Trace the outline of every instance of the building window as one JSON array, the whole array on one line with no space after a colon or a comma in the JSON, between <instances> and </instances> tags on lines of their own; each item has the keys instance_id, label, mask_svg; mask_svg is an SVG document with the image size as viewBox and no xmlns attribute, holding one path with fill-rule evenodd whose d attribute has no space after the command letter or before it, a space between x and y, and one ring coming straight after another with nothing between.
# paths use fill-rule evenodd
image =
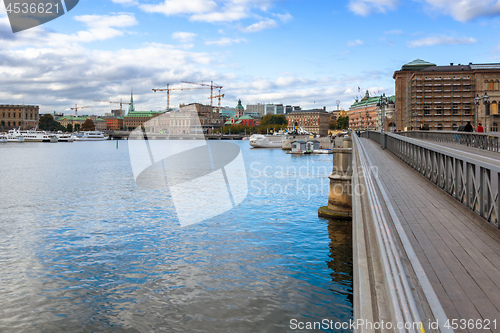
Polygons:
<instances>
[{"instance_id":1,"label":"building window","mask_svg":"<svg viewBox=\"0 0 500 333\"><path fill-rule=\"evenodd\" d=\"M498 114L498 105L496 101L495 101L490 104L490 114Z\"/></svg>"},{"instance_id":2,"label":"building window","mask_svg":"<svg viewBox=\"0 0 500 333\"><path fill-rule=\"evenodd\" d=\"M443 125L442 124L438 124L437 129L439 130L443 130Z\"/></svg>"},{"instance_id":3,"label":"building window","mask_svg":"<svg viewBox=\"0 0 500 333\"><path fill-rule=\"evenodd\" d=\"M491 131L497 132L498 130L498 125L497 123L493 123L491 129Z\"/></svg>"}]
</instances>

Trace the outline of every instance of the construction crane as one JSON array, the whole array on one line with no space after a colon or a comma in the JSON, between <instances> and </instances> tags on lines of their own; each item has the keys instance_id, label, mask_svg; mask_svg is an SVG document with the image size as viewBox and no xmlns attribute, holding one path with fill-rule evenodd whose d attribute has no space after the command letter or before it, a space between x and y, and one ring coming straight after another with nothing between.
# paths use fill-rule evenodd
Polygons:
<instances>
[{"instance_id":1,"label":"construction crane","mask_svg":"<svg viewBox=\"0 0 500 333\"><path fill-rule=\"evenodd\" d=\"M185 90L200 89L204 89L202 88L186 88L182 87L176 88L170 88L169 84L167 84L167 88L165 88L151 89L155 92L162 91L166 91L167 93L167 110L168 112L170 108L169 105L169 99L170 91L173 90Z\"/></svg>"},{"instance_id":2,"label":"construction crane","mask_svg":"<svg viewBox=\"0 0 500 333\"><path fill-rule=\"evenodd\" d=\"M70 108L66 110L75 110L75 116L77 116L77 110L80 109L94 107L92 106L81 106L79 107L76 103L74 108Z\"/></svg>"},{"instance_id":3,"label":"construction crane","mask_svg":"<svg viewBox=\"0 0 500 333\"><path fill-rule=\"evenodd\" d=\"M221 104L221 98L224 98L225 95L224 94L220 94L220 89L219 91L219 95L209 97L209 99L219 98L218 99L218 111L220 114Z\"/></svg>"},{"instance_id":4,"label":"construction crane","mask_svg":"<svg viewBox=\"0 0 500 333\"><path fill-rule=\"evenodd\" d=\"M203 86L210 87L211 91L210 97L211 101L211 106L213 106L213 89L215 88L220 90L224 87L218 85L214 85L214 83L215 82L211 81L211 84L197 83L185 81L180 81L183 83L198 85Z\"/></svg>"},{"instance_id":5,"label":"construction crane","mask_svg":"<svg viewBox=\"0 0 500 333\"><path fill-rule=\"evenodd\" d=\"M94 100L94 101L108 103L113 103L120 104L120 117L124 116L123 115L123 110L122 105L124 104L131 105L132 103L123 102L121 98L120 97L120 101L119 102L111 101L98 100Z\"/></svg>"}]
</instances>

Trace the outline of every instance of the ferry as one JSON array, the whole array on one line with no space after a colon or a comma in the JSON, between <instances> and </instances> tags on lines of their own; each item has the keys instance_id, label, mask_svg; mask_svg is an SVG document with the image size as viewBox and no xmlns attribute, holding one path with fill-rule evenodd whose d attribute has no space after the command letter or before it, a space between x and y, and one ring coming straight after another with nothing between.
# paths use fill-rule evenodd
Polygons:
<instances>
[{"instance_id":1,"label":"ferry","mask_svg":"<svg viewBox=\"0 0 500 333\"><path fill-rule=\"evenodd\" d=\"M75 138L71 135L73 134L67 133L63 133L59 131L59 132L55 134L60 142L74 142L75 140Z\"/></svg>"},{"instance_id":2,"label":"ferry","mask_svg":"<svg viewBox=\"0 0 500 333\"><path fill-rule=\"evenodd\" d=\"M53 134L48 133L44 131L38 131L33 129L29 130L23 130L17 129L19 130L9 130L8 134L15 137L22 136L26 142L50 142L54 143L58 141L57 137Z\"/></svg>"},{"instance_id":3,"label":"ferry","mask_svg":"<svg viewBox=\"0 0 500 333\"><path fill-rule=\"evenodd\" d=\"M0 135L0 143L5 143L9 140L7 140L7 136L5 135Z\"/></svg>"},{"instance_id":4,"label":"ferry","mask_svg":"<svg viewBox=\"0 0 500 333\"><path fill-rule=\"evenodd\" d=\"M104 133L99 131L86 131L84 132L78 132L73 135L75 141L101 141L108 140L109 136L108 135L104 135Z\"/></svg>"},{"instance_id":5,"label":"ferry","mask_svg":"<svg viewBox=\"0 0 500 333\"><path fill-rule=\"evenodd\" d=\"M5 136L7 140L7 142L16 142L20 143L21 142L25 142L25 138L23 136L19 135L6 134Z\"/></svg>"},{"instance_id":6,"label":"ferry","mask_svg":"<svg viewBox=\"0 0 500 333\"><path fill-rule=\"evenodd\" d=\"M284 135L269 135L255 134L250 137L249 141L250 145L254 148L282 148L283 140L287 137Z\"/></svg>"}]
</instances>

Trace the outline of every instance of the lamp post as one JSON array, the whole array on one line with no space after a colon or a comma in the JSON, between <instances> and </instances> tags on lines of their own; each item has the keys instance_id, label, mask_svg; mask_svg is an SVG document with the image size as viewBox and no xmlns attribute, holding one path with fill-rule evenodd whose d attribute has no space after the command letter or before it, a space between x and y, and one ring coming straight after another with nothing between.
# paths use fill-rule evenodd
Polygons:
<instances>
[{"instance_id":1,"label":"lamp post","mask_svg":"<svg viewBox=\"0 0 500 333\"><path fill-rule=\"evenodd\" d=\"M365 117L366 123L366 131L370 130L369 129L368 116L368 111L366 111L366 119Z\"/></svg>"},{"instance_id":2,"label":"lamp post","mask_svg":"<svg viewBox=\"0 0 500 333\"><path fill-rule=\"evenodd\" d=\"M489 109L489 97L486 92L485 93L482 97L483 103L485 106L484 124L484 130L486 133L487 123L487 112Z\"/></svg>"},{"instance_id":3,"label":"lamp post","mask_svg":"<svg viewBox=\"0 0 500 333\"><path fill-rule=\"evenodd\" d=\"M385 149L386 147L385 128L385 108L388 104L388 99L385 95L385 93L383 93L383 95L379 97L379 101L377 104L378 107L380 107L381 117L381 137L382 135L381 141L381 145L382 149Z\"/></svg>"},{"instance_id":4,"label":"lamp post","mask_svg":"<svg viewBox=\"0 0 500 333\"><path fill-rule=\"evenodd\" d=\"M481 99L478 94L477 94L475 98L474 97L474 102L476 106L475 119L475 127L477 130L478 124L478 108L480 104L481 100Z\"/></svg>"}]
</instances>

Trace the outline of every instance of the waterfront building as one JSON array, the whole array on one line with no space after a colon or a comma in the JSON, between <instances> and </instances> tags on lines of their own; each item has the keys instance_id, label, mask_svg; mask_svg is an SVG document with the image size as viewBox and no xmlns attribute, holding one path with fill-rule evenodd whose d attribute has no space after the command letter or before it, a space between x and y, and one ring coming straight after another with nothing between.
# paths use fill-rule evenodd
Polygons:
<instances>
[{"instance_id":1,"label":"waterfront building","mask_svg":"<svg viewBox=\"0 0 500 333\"><path fill-rule=\"evenodd\" d=\"M247 112L255 113L259 114L259 117L262 118L266 113L266 109L265 104L260 104L260 103L258 104L252 104L246 105L246 108Z\"/></svg>"},{"instance_id":2,"label":"waterfront building","mask_svg":"<svg viewBox=\"0 0 500 333\"><path fill-rule=\"evenodd\" d=\"M213 129L221 127L223 123L222 120L221 115L216 107L211 106L198 103L191 103L189 104L181 104L179 108L179 112L193 112L198 115L200 123L205 133L210 133Z\"/></svg>"},{"instance_id":3,"label":"waterfront building","mask_svg":"<svg viewBox=\"0 0 500 333\"><path fill-rule=\"evenodd\" d=\"M95 126L95 130L99 131L103 131L107 130L107 121L104 119L99 117L94 120L93 121Z\"/></svg>"},{"instance_id":4,"label":"waterfront building","mask_svg":"<svg viewBox=\"0 0 500 333\"><path fill-rule=\"evenodd\" d=\"M348 111L349 119L349 128L357 130L373 130L380 131L382 127L382 108L379 104L380 96L376 96L370 97L369 93L367 90L365 95L360 101L356 100L350 107ZM394 122L395 96L388 96L389 101L388 105L384 107L386 119L385 120L385 131L392 131L396 129L396 123Z\"/></svg>"},{"instance_id":5,"label":"waterfront building","mask_svg":"<svg viewBox=\"0 0 500 333\"><path fill-rule=\"evenodd\" d=\"M104 117L104 118L106 121L106 129L109 130L119 130L123 129L124 125L124 121L123 117Z\"/></svg>"},{"instance_id":6,"label":"waterfront building","mask_svg":"<svg viewBox=\"0 0 500 333\"><path fill-rule=\"evenodd\" d=\"M163 113L160 111L129 111L125 117L124 116L123 124L124 128L131 130L143 125L146 122L157 116L161 115Z\"/></svg>"},{"instance_id":7,"label":"waterfront building","mask_svg":"<svg viewBox=\"0 0 500 333\"><path fill-rule=\"evenodd\" d=\"M67 127L68 124L71 124L75 129L75 125L78 124L81 126L88 118L92 118L88 116L75 116L69 115L58 119L57 121L62 125L62 126ZM92 119L94 122L95 116L94 119Z\"/></svg>"},{"instance_id":8,"label":"waterfront building","mask_svg":"<svg viewBox=\"0 0 500 333\"><path fill-rule=\"evenodd\" d=\"M288 131L291 132L300 127L306 131L310 133L317 134L324 136L328 135L328 132L330 120L330 114L323 109L313 109L311 110L307 110L295 111L287 115L288 125Z\"/></svg>"},{"instance_id":9,"label":"waterfront building","mask_svg":"<svg viewBox=\"0 0 500 333\"><path fill-rule=\"evenodd\" d=\"M17 128L26 129L38 128L39 120L39 106L29 105L0 105L0 127L7 129Z\"/></svg>"},{"instance_id":10,"label":"waterfront building","mask_svg":"<svg viewBox=\"0 0 500 333\"><path fill-rule=\"evenodd\" d=\"M398 129L423 128L433 130L455 130L469 121L473 124L482 123L487 131L497 131L500 123L500 116L498 112L498 104L500 100L500 64L496 63L486 64L480 64L456 65L452 63L448 66L438 66L432 63L418 59L402 66L400 70L394 73L396 97L396 124ZM480 99L485 93L489 98L489 103L485 105L481 99L478 106L474 100L477 95Z\"/></svg>"},{"instance_id":11,"label":"waterfront building","mask_svg":"<svg viewBox=\"0 0 500 333\"><path fill-rule=\"evenodd\" d=\"M255 122L253 118L245 112L244 108L242 105L241 100L239 100L237 105L235 109L235 114L234 116L229 118L224 124L225 125L242 125L246 126L253 127L255 126Z\"/></svg>"}]
</instances>

